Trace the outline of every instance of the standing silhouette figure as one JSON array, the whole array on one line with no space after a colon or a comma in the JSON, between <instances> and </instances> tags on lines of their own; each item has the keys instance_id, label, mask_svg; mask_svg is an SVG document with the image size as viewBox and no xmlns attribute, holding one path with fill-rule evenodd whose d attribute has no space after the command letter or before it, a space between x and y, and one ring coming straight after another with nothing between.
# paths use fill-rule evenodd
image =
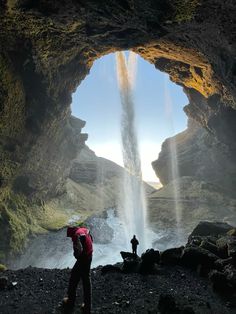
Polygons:
<instances>
[{"instance_id":1,"label":"standing silhouette figure","mask_svg":"<svg viewBox=\"0 0 236 314\"><path fill-rule=\"evenodd\" d=\"M130 242L132 245L132 253L136 255L137 255L137 246L139 245L139 241L137 239L135 235L134 235Z\"/></svg>"}]
</instances>

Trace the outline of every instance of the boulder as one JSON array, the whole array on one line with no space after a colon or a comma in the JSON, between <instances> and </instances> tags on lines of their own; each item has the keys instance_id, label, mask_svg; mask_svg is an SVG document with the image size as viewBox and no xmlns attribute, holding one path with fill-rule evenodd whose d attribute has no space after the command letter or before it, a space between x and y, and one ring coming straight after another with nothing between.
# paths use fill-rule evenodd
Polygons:
<instances>
[{"instance_id":1,"label":"boulder","mask_svg":"<svg viewBox=\"0 0 236 314\"><path fill-rule=\"evenodd\" d=\"M160 257L162 265L163 264L170 265L174 265L179 264L181 257L182 256L184 247L182 246L178 248L171 248L166 250L162 252L161 253Z\"/></svg>"},{"instance_id":2,"label":"boulder","mask_svg":"<svg viewBox=\"0 0 236 314\"><path fill-rule=\"evenodd\" d=\"M221 237L216 241L216 245L218 250L218 254L221 258L225 259L229 257L228 252L228 244L231 238L229 235L224 235L226 236Z\"/></svg>"},{"instance_id":3,"label":"boulder","mask_svg":"<svg viewBox=\"0 0 236 314\"><path fill-rule=\"evenodd\" d=\"M127 272L138 272L140 263L141 261L140 257L132 253L128 252L121 251L120 253L123 259L123 264L122 271Z\"/></svg>"},{"instance_id":4,"label":"boulder","mask_svg":"<svg viewBox=\"0 0 236 314\"><path fill-rule=\"evenodd\" d=\"M129 252L121 251L120 253L123 260L126 258L140 258L138 256L134 254Z\"/></svg>"},{"instance_id":5,"label":"boulder","mask_svg":"<svg viewBox=\"0 0 236 314\"><path fill-rule=\"evenodd\" d=\"M107 265L106 265L101 268L101 272L103 275L107 273L120 273L121 271L121 267L118 265L113 265L109 264Z\"/></svg>"},{"instance_id":6,"label":"boulder","mask_svg":"<svg viewBox=\"0 0 236 314\"><path fill-rule=\"evenodd\" d=\"M202 265L210 269L214 267L214 263L218 258L216 255L208 251L203 248L195 246L189 246L184 249L182 256L180 261L182 265L195 269L196 269L198 265Z\"/></svg>"},{"instance_id":7,"label":"boulder","mask_svg":"<svg viewBox=\"0 0 236 314\"><path fill-rule=\"evenodd\" d=\"M8 277L6 276L1 276L0 279L0 290L2 290L6 288L8 284Z\"/></svg>"},{"instance_id":8,"label":"boulder","mask_svg":"<svg viewBox=\"0 0 236 314\"><path fill-rule=\"evenodd\" d=\"M209 278L212 283L213 289L219 292L227 292L229 288L228 283L227 277L225 273L215 270L214 270L210 272L209 277Z\"/></svg>"},{"instance_id":9,"label":"boulder","mask_svg":"<svg viewBox=\"0 0 236 314\"><path fill-rule=\"evenodd\" d=\"M236 287L236 268L231 264L229 264L224 267L224 273L226 276L228 283L228 285L232 287L234 290Z\"/></svg>"},{"instance_id":10,"label":"boulder","mask_svg":"<svg viewBox=\"0 0 236 314\"><path fill-rule=\"evenodd\" d=\"M192 232L189 237L190 238L193 236L212 236L225 235L229 230L233 229L233 227L226 223L222 222L215 222L201 221L195 228Z\"/></svg>"},{"instance_id":11,"label":"boulder","mask_svg":"<svg viewBox=\"0 0 236 314\"><path fill-rule=\"evenodd\" d=\"M122 271L126 273L137 272L139 271L140 259L134 258L128 258L128 257L124 259L123 264Z\"/></svg>"},{"instance_id":12,"label":"boulder","mask_svg":"<svg viewBox=\"0 0 236 314\"><path fill-rule=\"evenodd\" d=\"M228 255L230 258L231 256L233 260L236 261L236 239L233 238L235 237L231 237L230 241L228 243Z\"/></svg>"},{"instance_id":13,"label":"boulder","mask_svg":"<svg viewBox=\"0 0 236 314\"><path fill-rule=\"evenodd\" d=\"M218 249L216 245L206 240L203 240L200 245L200 247L201 247L216 255L220 257L219 254Z\"/></svg>"},{"instance_id":14,"label":"boulder","mask_svg":"<svg viewBox=\"0 0 236 314\"><path fill-rule=\"evenodd\" d=\"M149 250L145 250L147 251L141 255L141 259L143 263L150 264L159 263L160 259L160 252L157 250L151 249L147 249Z\"/></svg>"},{"instance_id":15,"label":"boulder","mask_svg":"<svg viewBox=\"0 0 236 314\"><path fill-rule=\"evenodd\" d=\"M232 229L227 232L227 235L236 237L236 228L234 228Z\"/></svg>"},{"instance_id":16,"label":"boulder","mask_svg":"<svg viewBox=\"0 0 236 314\"><path fill-rule=\"evenodd\" d=\"M158 250L151 249L147 249L145 253L142 254L141 259L140 267L139 269L140 273L151 273L156 272L155 265L155 264L159 263L160 259L160 254Z\"/></svg>"},{"instance_id":17,"label":"boulder","mask_svg":"<svg viewBox=\"0 0 236 314\"><path fill-rule=\"evenodd\" d=\"M230 257L226 259L220 259L216 260L214 264L214 268L219 271L222 271L226 265L231 264L232 264L232 258Z\"/></svg>"}]
</instances>

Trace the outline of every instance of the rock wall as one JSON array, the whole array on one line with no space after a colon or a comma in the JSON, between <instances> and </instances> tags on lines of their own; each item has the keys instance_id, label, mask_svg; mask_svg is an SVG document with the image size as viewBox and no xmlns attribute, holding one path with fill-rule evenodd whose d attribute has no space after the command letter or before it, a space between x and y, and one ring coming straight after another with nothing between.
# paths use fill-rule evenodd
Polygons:
<instances>
[{"instance_id":1,"label":"rock wall","mask_svg":"<svg viewBox=\"0 0 236 314\"><path fill-rule=\"evenodd\" d=\"M60 145L62 136L62 124L66 129L66 136L73 143L69 125L71 94L87 74L95 59L110 52L125 49L132 49L160 69L170 74L170 78L178 84L184 86L191 102L186 109L187 114L207 128L222 142L235 148L235 110L236 106L235 69L235 4L233 0L225 2L214 0L203 1L198 0L152 1L113 1L105 2L83 1L75 2L70 0L65 3L60 1L5 0L1 2L0 11L1 42L8 44L1 46L1 97L1 116L0 120L1 130L1 182L13 183L19 174L30 192L34 191L38 194L54 194L61 182L61 171L54 171L53 162L45 166L45 161L51 154L55 164L62 162L55 155L62 155L63 149ZM46 169L53 169L53 182L42 179L41 170L44 177L47 173ZM51 148L59 154L47 153ZM34 182L27 183L30 176ZM44 184L48 186L46 191Z\"/></svg>"},{"instance_id":2,"label":"rock wall","mask_svg":"<svg viewBox=\"0 0 236 314\"><path fill-rule=\"evenodd\" d=\"M215 184L223 191L227 193L233 193L236 183L236 155L233 155L229 147L218 140L210 133L201 127L191 119L188 124L188 128L183 132L178 134L172 138L166 139L162 145L162 149L157 160L152 163L154 169L162 184L165 185L169 183L174 179L171 169L171 148L170 141L175 141L176 146L179 170L179 176L181 177L188 176L195 177L195 180L203 180Z\"/></svg>"}]
</instances>

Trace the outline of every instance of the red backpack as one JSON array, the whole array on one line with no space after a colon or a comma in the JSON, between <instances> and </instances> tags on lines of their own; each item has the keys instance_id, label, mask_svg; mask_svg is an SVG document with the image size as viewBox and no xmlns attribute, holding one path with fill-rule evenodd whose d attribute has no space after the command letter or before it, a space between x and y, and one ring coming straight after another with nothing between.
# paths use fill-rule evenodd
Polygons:
<instances>
[{"instance_id":1,"label":"red backpack","mask_svg":"<svg viewBox=\"0 0 236 314\"><path fill-rule=\"evenodd\" d=\"M85 227L68 227L67 230L67 236L72 238L74 250L74 254L76 258L82 257L92 257L93 249L93 240L91 235L89 231L90 230Z\"/></svg>"}]
</instances>

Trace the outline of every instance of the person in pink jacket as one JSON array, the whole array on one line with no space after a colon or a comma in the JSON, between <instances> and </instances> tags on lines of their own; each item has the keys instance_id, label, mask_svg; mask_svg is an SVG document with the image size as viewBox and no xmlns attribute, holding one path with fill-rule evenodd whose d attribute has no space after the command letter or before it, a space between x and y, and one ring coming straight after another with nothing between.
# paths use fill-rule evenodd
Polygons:
<instances>
[{"instance_id":1,"label":"person in pink jacket","mask_svg":"<svg viewBox=\"0 0 236 314\"><path fill-rule=\"evenodd\" d=\"M82 308L84 313L89 314L91 313L91 286L90 269L92 260L93 246L93 240L88 229L85 227L67 227L67 237L71 237L73 244L74 256L77 260L72 269L70 278L69 283L68 292L68 296L63 299L63 305L73 307L75 303L76 295L76 290L80 279L82 279L84 303L83 302Z\"/></svg>"}]
</instances>

